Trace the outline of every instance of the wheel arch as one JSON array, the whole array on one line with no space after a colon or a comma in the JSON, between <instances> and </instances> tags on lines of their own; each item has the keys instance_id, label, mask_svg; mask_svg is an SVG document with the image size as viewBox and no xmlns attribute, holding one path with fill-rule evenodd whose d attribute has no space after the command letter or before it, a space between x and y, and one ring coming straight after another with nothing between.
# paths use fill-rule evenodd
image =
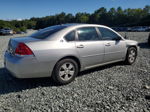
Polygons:
<instances>
[{"instance_id":1,"label":"wheel arch","mask_svg":"<svg viewBox=\"0 0 150 112\"><path fill-rule=\"evenodd\" d=\"M127 48L127 50L132 47L136 48L137 51L138 49L139 48L135 45L128 45Z\"/></svg>"},{"instance_id":2,"label":"wheel arch","mask_svg":"<svg viewBox=\"0 0 150 112\"><path fill-rule=\"evenodd\" d=\"M75 61L76 63L77 61L79 72L81 68L81 63L79 59L80 58L75 57L77 56L68 55L70 56L65 56L61 58L56 62L55 67L56 65L59 61L60 61L64 59L71 59Z\"/></svg>"},{"instance_id":3,"label":"wheel arch","mask_svg":"<svg viewBox=\"0 0 150 112\"><path fill-rule=\"evenodd\" d=\"M139 50L137 45L127 45L126 50L126 54L124 59L125 61L128 53L129 48L134 47L137 51L137 56L138 54L138 50Z\"/></svg>"}]
</instances>

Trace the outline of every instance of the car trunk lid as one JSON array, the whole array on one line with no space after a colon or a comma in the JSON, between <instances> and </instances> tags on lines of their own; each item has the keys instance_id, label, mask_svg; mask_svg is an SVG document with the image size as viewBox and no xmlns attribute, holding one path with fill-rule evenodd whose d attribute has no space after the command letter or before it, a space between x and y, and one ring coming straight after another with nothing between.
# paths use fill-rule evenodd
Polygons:
<instances>
[{"instance_id":1,"label":"car trunk lid","mask_svg":"<svg viewBox=\"0 0 150 112\"><path fill-rule=\"evenodd\" d=\"M8 44L7 52L8 52L13 55L15 55L15 51L19 43L27 43L39 41L39 39L37 39L30 37L19 37L15 38L11 38Z\"/></svg>"}]
</instances>

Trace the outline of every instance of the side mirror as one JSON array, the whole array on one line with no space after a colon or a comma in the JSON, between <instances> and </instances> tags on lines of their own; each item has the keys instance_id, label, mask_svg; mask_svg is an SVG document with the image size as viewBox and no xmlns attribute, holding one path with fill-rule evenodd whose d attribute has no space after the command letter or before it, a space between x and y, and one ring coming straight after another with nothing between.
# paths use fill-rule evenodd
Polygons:
<instances>
[{"instance_id":1,"label":"side mirror","mask_svg":"<svg viewBox=\"0 0 150 112\"><path fill-rule=\"evenodd\" d=\"M124 38L127 39L129 39L127 35L127 34L126 32Z\"/></svg>"},{"instance_id":2,"label":"side mirror","mask_svg":"<svg viewBox=\"0 0 150 112\"><path fill-rule=\"evenodd\" d=\"M121 37L117 36L119 37L117 37L112 40L119 41L121 40Z\"/></svg>"},{"instance_id":3,"label":"side mirror","mask_svg":"<svg viewBox=\"0 0 150 112\"><path fill-rule=\"evenodd\" d=\"M127 39L129 38L125 35L124 38Z\"/></svg>"}]
</instances>

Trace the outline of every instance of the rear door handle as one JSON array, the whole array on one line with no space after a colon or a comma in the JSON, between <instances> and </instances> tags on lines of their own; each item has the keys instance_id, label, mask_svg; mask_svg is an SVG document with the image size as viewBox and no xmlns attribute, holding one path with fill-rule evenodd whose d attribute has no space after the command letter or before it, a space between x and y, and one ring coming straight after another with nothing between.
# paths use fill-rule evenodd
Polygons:
<instances>
[{"instance_id":1,"label":"rear door handle","mask_svg":"<svg viewBox=\"0 0 150 112\"><path fill-rule=\"evenodd\" d=\"M112 44L109 43L105 44L105 46L112 46L110 45Z\"/></svg>"},{"instance_id":2,"label":"rear door handle","mask_svg":"<svg viewBox=\"0 0 150 112\"><path fill-rule=\"evenodd\" d=\"M78 45L77 48L84 48L84 45Z\"/></svg>"}]
</instances>

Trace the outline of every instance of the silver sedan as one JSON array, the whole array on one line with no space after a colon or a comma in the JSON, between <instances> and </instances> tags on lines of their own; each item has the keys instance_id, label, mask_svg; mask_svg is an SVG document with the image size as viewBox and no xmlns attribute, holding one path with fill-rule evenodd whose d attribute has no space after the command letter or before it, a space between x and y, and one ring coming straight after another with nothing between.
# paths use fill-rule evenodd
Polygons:
<instances>
[{"instance_id":1,"label":"silver sedan","mask_svg":"<svg viewBox=\"0 0 150 112\"><path fill-rule=\"evenodd\" d=\"M65 84L69 83L74 80L79 71L86 70L95 67L112 63L121 61L131 65L135 62L137 56L138 50L137 42L135 41L125 39L119 34L110 28L102 25L84 24L65 24L63 25L58 25L49 27L38 31L30 36L26 37L22 37L14 38L10 39L7 50L4 57L5 58L4 65L15 77L20 78L27 78L48 77L52 77L57 83L61 84Z\"/></svg>"}]
</instances>

